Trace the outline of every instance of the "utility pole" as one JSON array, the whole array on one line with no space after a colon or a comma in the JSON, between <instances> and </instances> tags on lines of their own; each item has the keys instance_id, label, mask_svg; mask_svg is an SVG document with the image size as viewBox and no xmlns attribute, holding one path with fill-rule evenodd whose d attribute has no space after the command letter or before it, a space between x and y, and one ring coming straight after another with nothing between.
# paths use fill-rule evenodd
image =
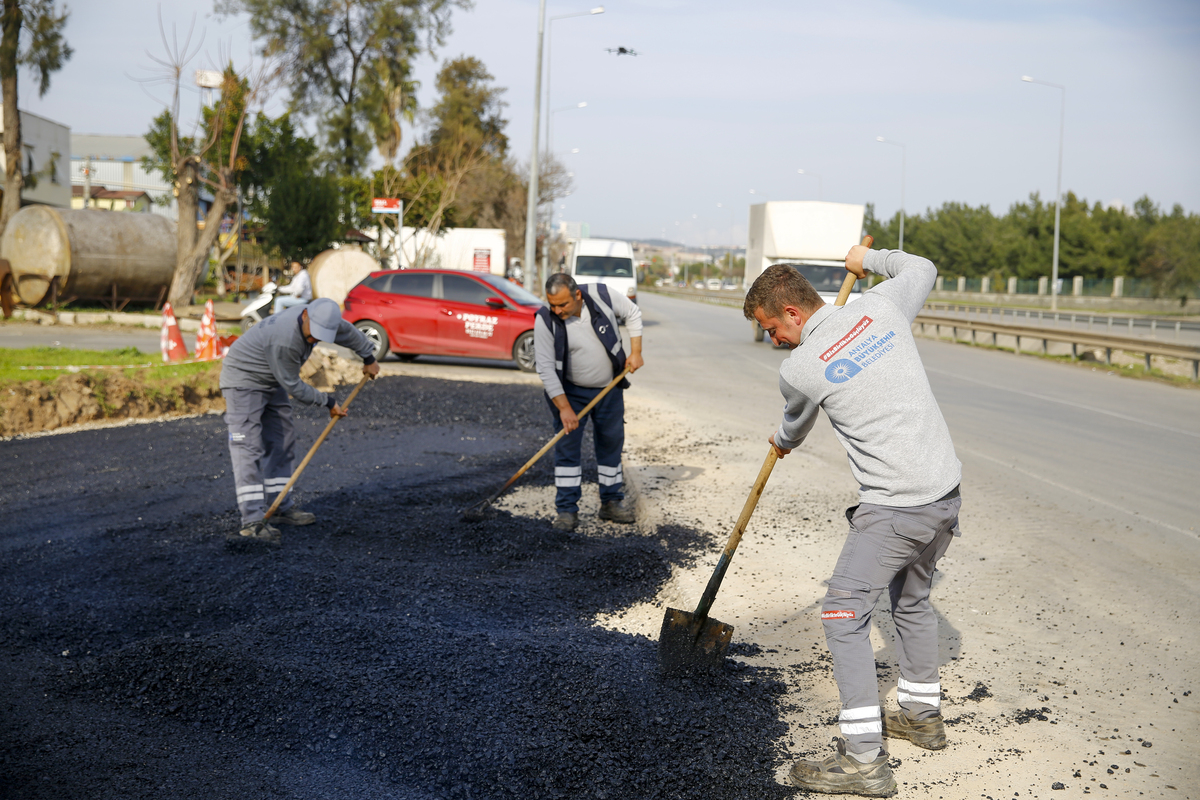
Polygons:
<instances>
[{"instance_id":1,"label":"utility pole","mask_svg":"<svg viewBox=\"0 0 1200 800\"><path fill-rule=\"evenodd\" d=\"M527 212L524 259L523 265L525 289L535 291L533 276L536 266L536 259L539 174L538 176L540 116L543 47L545 23L545 0L540 0L538 16L537 51L535 85L535 96L532 131L532 140L527 201Z\"/></svg>"},{"instance_id":2,"label":"utility pole","mask_svg":"<svg viewBox=\"0 0 1200 800\"><path fill-rule=\"evenodd\" d=\"M89 208L91 193L92 158L89 154L85 159L83 171L84 182L83 189L83 209Z\"/></svg>"}]
</instances>

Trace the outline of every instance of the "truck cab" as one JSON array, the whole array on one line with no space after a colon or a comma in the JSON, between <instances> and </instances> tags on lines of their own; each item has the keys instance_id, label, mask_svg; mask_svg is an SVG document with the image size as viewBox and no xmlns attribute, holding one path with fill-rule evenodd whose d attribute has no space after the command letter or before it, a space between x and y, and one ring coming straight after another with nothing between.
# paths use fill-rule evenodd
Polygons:
<instances>
[{"instance_id":1,"label":"truck cab","mask_svg":"<svg viewBox=\"0 0 1200 800\"><path fill-rule=\"evenodd\" d=\"M637 279L632 247L628 242L619 240L586 238L573 241L571 245L566 270L579 284L605 284L611 293L619 293L637 303Z\"/></svg>"},{"instance_id":2,"label":"truck cab","mask_svg":"<svg viewBox=\"0 0 1200 800\"><path fill-rule=\"evenodd\" d=\"M744 284L747 290L765 269L775 264L788 264L794 266L807 278L827 304L834 304L846 274L845 265L846 253L861 241L864 210L863 205L812 201L756 203L750 207L749 231ZM754 341L763 341L766 333L756 322L752 322ZM855 283L847 303L857 300L861 295L860 281Z\"/></svg>"}]
</instances>

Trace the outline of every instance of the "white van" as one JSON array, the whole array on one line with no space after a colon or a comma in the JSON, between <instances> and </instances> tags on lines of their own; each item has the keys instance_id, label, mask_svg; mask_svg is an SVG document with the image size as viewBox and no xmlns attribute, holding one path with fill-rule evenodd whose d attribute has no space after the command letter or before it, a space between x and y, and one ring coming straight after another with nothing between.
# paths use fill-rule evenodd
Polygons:
<instances>
[{"instance_id":1,"label":"white van","mask_svg":"<svg viewBox=\"0 0 1200 800\"><path fill-rule=\"evenodd\" d=\"M631 244L618 240L588 238L576 240L572 243L566 271L580 284L591 283L602 283L609 288L610 293L620 293L637 303L637 279Z\"/></svg>"}]
</instances>

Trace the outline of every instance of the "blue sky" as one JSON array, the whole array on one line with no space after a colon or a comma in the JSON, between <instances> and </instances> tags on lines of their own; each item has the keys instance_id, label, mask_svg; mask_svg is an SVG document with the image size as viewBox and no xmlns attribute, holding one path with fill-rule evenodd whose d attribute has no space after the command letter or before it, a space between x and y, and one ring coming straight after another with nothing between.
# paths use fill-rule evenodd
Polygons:
<instances>
[{"instance_id":1,"label":"blue sky","mask_svg":"<svg viewBox=\"0 0 1200 800\"><path fill-rule=\"evenodd\" d=\"M594 235L669 238L695 245L745 240L746 207L757 199L817 199L819 173L822 200L875 203L880 215L892 215L900 206L901 151L874 141L877 134L906 144L906 207L911 214L952 201L989 205L999 214L1034 191L1052 199L1056 172L1060 92L1020 81L1023 74L1067 86L1063 186L1093 201L1131 203L1144 193L1165 207L1200 208L1200 4L1163 2L905 2L862 0L856 3L753 2L605 1L606 13L553 22L552 107L589 105L555 115L555 148L576 176L576 192L560 202L559 217L589 222ZM161 53L157 19L160 4L143 0L73 3L67 36L76 53L41 100L29 81L22 82L22 107L68 124L76 132L143 133L161 106L135 78L147 74L150 53ZM477 0L475 9L454 16L454 33L438 55L419 64L423 103L429 104L437 62L461 54L477 55L505 88L511 141L517 158L527 160L531 134L537 0ZM161 5L163 19L184 34L194 13L206 40L195 67L216 65L224 52L243 64L253 50L244 20L214 18L208 0L177 0ZM547 0L549 17L588 9L597 1ZM618 57L604 51L617 45L636 49L638 57Z\"/></svg>"}]
</instances>

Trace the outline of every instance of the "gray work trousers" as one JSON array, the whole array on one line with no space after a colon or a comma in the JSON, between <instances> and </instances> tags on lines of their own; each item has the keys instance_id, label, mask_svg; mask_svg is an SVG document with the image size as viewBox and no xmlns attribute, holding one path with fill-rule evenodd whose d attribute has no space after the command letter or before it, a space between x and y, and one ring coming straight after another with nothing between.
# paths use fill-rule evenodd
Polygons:
<instances>
[{"instance_id":1,"label":"gray work trousers","mask_svg":"<svg viewBox=\"0 0 1200 800\"><path fill-rule=\"evenodd\" d=\"M898 702L908 717L918 719L938 714L941 694L938 667L938 618L928 599L935 567L953 537L959 535L958 516L961 502L957 488L944 497L924 506L904 508L864 504L847 509L850 529L823 601L822 620L842 704L838 722L850 753L868 753L882 746L882 719L873 648L869 640L872 613L883 590L888 589L897 637L896 646L899 663Z\"/></svg>"},{"instance_id":2,"label":"gray work trousers","mask_svg":"<svg viewBox=\"0 0 1200 800\"><path fill-rule=\"evenodd\" d=\"M294 460L294 431L291 404L285 389L280 387L273 389L222 389L226 404L225 420L229 431L229 446L237 495L237 501L243 525L263 519L267 509L291 478ZM280 506L281 511L291 507L292 501L290 493Z\"/></svg>"}]
</instances>

